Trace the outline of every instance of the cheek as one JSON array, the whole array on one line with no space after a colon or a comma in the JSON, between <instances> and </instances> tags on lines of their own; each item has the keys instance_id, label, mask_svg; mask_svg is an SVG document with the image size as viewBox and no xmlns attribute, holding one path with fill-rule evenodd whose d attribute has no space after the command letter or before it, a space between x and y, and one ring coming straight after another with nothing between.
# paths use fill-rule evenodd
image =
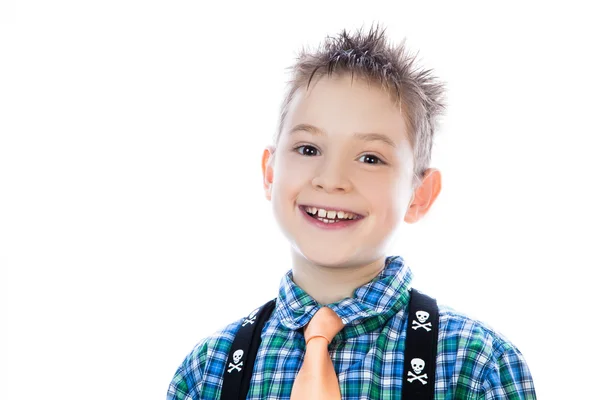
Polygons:
<instances>
[{"instance_id":1,"label":"cheek","mask_svg":"<svg viewBox=\"0 0 600 400\"><path fill-rule=\"evenodd\" d=\"M276 167L274 172L273 193L273 207L280 217L286 218L290 211L290 209L294 207L302 188L304 180L300 171L285 160L282 160Z\"/></svg>"},{"instance_id":2,"label":"cheek","mask_svg":"<svg viewBox=\"0 0 600 400\"><path fill-rule=\"evenodd\" d=\"M389 218L387 219L394 220L401 212L402 200L398 182L395 180L388 177L381 177L381 179L374 179L372 178L366 182L361 191L368 199L374 212L378 213L380 217Z\"/></svg>"},{"instance_id":3,"label":"cheek","mask_svg":"<svg viewBox=\"0 0 600 400\"><path fill-rule=\"evenodd\" d=\"M275 174L276 179L282 193L286 193L288 196L298 192L303 187L311 182L313 172L312 167L306 163L296 161L291 156L282 157L281 161L277 167Z\"/></svg>"}]
</instances>

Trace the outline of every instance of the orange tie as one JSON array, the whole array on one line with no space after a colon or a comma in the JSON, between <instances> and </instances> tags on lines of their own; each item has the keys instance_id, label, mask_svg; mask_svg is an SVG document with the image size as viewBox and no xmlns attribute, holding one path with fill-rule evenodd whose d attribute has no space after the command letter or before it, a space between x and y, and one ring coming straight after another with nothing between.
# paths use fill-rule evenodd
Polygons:
<instances>
[{"instance_id":1,"label":"orange tie","mask_svg":"<svg viewBox=\"0 0 600 400\"><path fill-rule=\"evenodd\" d=\"M337 377L328 350L328 346L331 341L344 326L340 317L330 308L322 307L317 312L305 328L304 333L306 344L306 351L303 363L297 375L292 388L291 400L341 400L341 394Z\"/></svg>"}]
</instances>

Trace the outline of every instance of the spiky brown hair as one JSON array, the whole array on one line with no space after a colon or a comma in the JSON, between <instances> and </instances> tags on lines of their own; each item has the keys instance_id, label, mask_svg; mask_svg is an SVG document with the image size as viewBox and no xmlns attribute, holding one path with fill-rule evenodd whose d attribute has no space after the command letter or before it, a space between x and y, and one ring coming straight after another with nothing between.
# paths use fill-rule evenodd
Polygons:
<instances>
[{"instance_id":1,"label":"spiky brown hair","mask_svg":"<svg viewBox=\"0 0 600 400\"><path fill-rule=\"evenodd\" d=\"M437 126L438 117L445 111L445 85L434 76L431 69L424 69L416 65L416 55L410 54L405 46L406 38L397 45L390 45L385 35L385 29L376 24L365 34L361 28L352 35L345 29L335 37L327 36L324 42L315 50L302 48L295 64L288 68L292 73L292 79L287 82L288 86L284 100L281 106L278 128L274 138L275 145L277 144L294 94L303 84L308 89L313 78L327 76L355 75L371 83L377 84L389 94L395 105L399 107L408 123L408 134L414 157L414 174L413 185L419 186L426 170L430 164L433 139Z\"/></svg>"}]
</instances>

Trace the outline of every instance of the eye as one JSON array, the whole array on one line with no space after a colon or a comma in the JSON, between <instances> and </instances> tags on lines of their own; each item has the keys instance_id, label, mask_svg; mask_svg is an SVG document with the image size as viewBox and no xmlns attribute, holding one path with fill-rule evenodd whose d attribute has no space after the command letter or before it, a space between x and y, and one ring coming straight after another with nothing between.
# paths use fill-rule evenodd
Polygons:
<instances>
[{"instance_id":1,"label":"eye","mask_svg":"<svg viewBox=\"0 0 600 400\"><path fill-rule=\"evenodd\" d=\"M360 157L359 160L363 158L366 160L370 160L365 163L369 164L386 164L379 158L371 154L367 154Z\"/></svg>"},{"instance_id":2,"label":"eye","mask_svg":"<svg viewBox=\"0 0 600 400\"><path fill-rule=\"evenodd\" d=\"M300 153L301 155L308 156L315 156L318 151L314 146L308 145L302 145L295 148L294 149L295 151ZM298 152L299 149L303 149L299 151Z\"/></svg>"}]
</instances>

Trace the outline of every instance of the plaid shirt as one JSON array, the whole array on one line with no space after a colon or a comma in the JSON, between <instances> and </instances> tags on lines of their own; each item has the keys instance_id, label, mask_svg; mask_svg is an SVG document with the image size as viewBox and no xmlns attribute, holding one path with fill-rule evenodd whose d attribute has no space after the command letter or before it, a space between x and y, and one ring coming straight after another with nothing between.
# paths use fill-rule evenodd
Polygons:
<instances>
[{"instance_id":1,"label":"plaid shirt","mask_svg":"<svg viewBox=\"0 0 600 400\"><path fill-rule=\"evenodd\" d=\"M412 273L400 256L386 258L386 266L376 278L356 290L353 296L329 305L342 319L345 326L329 345L330 354L338 378L343 399L401 399L405 340L408 323L408 302ZM536 399L531 373L520 351L504 337L483 323L440 305L438 352L436 362L435 399ZM321 306L293 282L291 269L282 278L274 311L262 330L262 340L257 355L247 398L252 400L289 399L295 377L301 367L305 351L305 344L302 329ZM242 322L242 318L200 342L184 360L176 372L168 389L167 400L220 399L222 379L232 342Z\"/></svg>"}]
</instances>

